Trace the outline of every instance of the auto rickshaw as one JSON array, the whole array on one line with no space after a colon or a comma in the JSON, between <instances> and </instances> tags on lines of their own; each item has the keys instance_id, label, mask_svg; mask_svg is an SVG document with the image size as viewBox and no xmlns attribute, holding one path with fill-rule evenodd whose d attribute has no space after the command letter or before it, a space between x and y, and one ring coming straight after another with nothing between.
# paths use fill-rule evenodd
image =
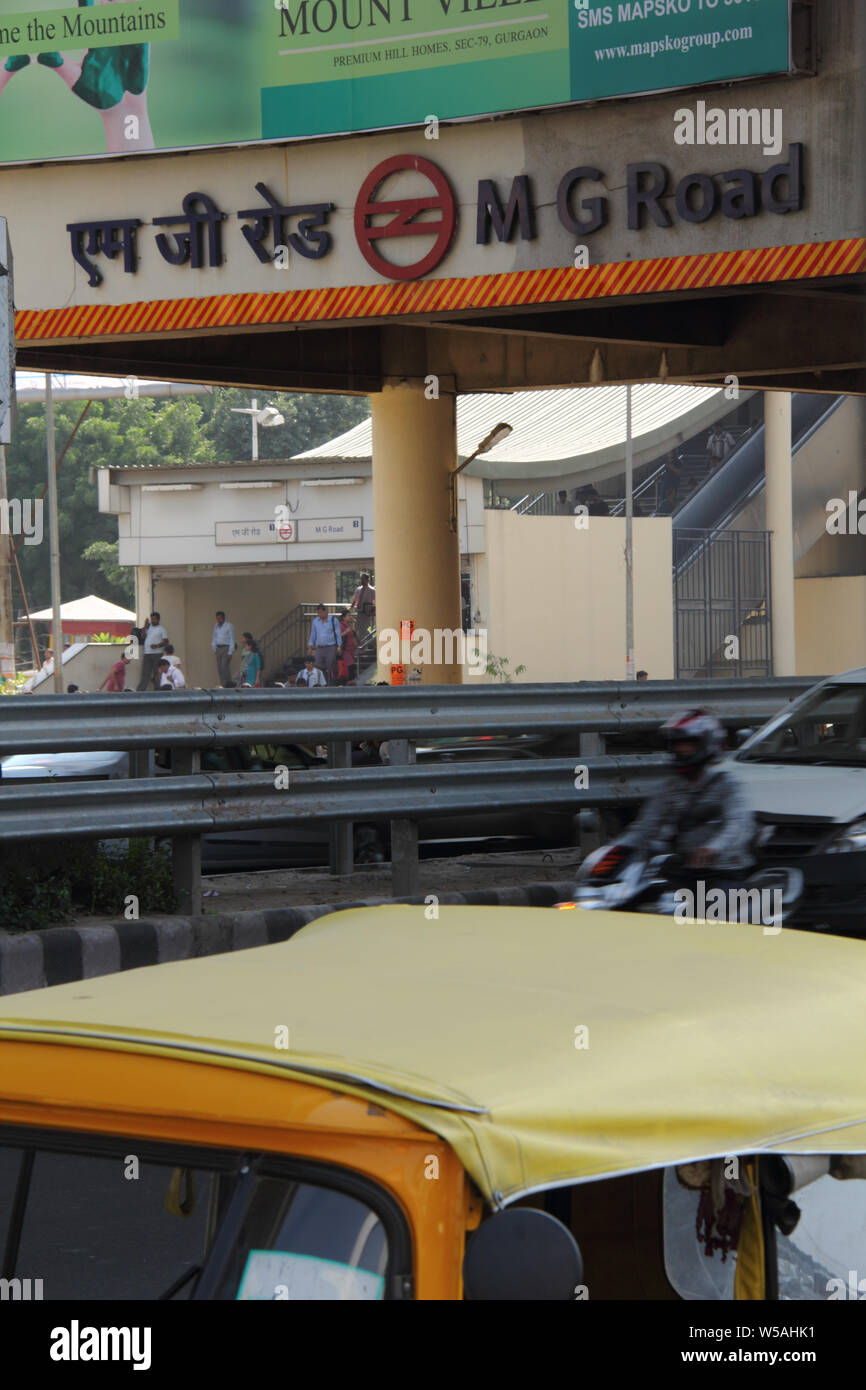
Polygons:
<instances>
[{"instance_id":1,"label":"auto rickshaw","mask_svg":"<svg viewBox=\"0 0 866 1390\"><path fill-rule=\"evenodd\" d=\"M633 914L427 904L340 911L309 924L286 943L128 971L6 997L0 1004L0 1290L10 1297L245 1300L414 1299L833 1299L866 1295L866 952L859 941Z\"/></svg>"}]
</instances>

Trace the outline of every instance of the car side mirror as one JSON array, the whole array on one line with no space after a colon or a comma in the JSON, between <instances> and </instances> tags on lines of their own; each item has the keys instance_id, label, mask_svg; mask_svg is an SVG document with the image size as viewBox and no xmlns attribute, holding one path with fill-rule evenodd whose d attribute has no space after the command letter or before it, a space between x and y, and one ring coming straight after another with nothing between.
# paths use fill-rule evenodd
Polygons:
<instances>
[{"instance_id":1,"label":"car side mirror","mask_svg":"<svg viewBox=\"0 0 866 1390\"><path fill-rule=\"evenodd\" d=\"M577 1242L564 1224L548 1213L534 1208L510 1208L494 1214L480 1225L469 1240L463 1265L464 1299L472 1301L573 1301L582 1282L583 1262Z\"/></svg>"},{"instance_id":2,"label":"car side mirror","mask_svg":"<svg viewBox=\"0 0 866 1390\"><path fill-rule=\"evenodd\" d=\"M745 743L755 732L755 728L743 728L732 731L733 739L733 745L736 749L742 747Z\"/></svg>"}]
</instances>

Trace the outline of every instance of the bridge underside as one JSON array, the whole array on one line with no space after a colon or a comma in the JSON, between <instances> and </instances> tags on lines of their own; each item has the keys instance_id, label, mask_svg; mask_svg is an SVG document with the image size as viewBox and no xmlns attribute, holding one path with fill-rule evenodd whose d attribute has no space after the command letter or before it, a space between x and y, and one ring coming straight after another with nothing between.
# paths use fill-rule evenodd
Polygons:
<instances>
[{"instance_id":1,"label":"bridge underside","mask_svg":"<svg viewBox=\"0 0 866 1390\"><path fill-rule=\"evenodd\" d=\"M20 343L17 356L19 367L274 389L365 394L381 391L384 382L438 375L441 390L462 393L666 380L722 385L733 375L744 389L866 394L866 275L849 275L833 279L618 298L615 304L598 299L545 307L533 306L336 325L232 329L109 339Z\"/></svg>"}]
</instances>

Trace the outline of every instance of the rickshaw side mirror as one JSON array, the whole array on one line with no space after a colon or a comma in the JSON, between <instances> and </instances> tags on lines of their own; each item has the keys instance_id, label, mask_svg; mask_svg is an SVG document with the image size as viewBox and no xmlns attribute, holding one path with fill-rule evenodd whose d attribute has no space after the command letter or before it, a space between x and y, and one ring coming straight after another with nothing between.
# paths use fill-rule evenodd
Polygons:
<instances>
[{"instance_id":1,"label":"rickshaw side mirror","mask_svg":"<svg viewBox=\"0 0 866 1390\"><path fill-rule=\"evenodd\" d=\"M573 1301L582 1282L583 1262L577 1242L564 1224L548 1213L534 1208L510 1208L494 1214L481 1224L469 1239L463 1266L464 1298L471 1301Z\"/></svg>"}]
</instances>

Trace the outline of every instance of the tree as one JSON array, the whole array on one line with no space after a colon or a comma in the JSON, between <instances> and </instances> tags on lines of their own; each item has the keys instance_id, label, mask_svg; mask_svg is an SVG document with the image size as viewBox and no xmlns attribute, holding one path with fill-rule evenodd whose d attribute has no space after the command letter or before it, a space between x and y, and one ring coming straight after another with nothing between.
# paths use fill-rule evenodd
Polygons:
<instances>
[{"instance_id":1,"label":"tree","mask_svg":"<svg viewBox=\"0 0 866 1390\"><path fill-rule=\"evenodd\" d=\"M227 388L216 390L212 396L203 398L203 434L213 445L215 458L222 460L243 460L251 458L251 427L249 415L232 414L232 407L249 407L253 398L257 399L260 408L273 404L284 417L286 425L258 430L259 457L263 459L286 459L321 444L347 430L368 416L368 401L362 397L290 393L261 390L257 392Z\"/></svg>"},{"instance_id":2,"label":"tree","mask_svg":"<svg viewBox=\"0 0 866 1390\"><path fill-rule=\"evenodd\" d=\"M135 595L135 587L134 572L131 567L118 564L118 542L97 541L86 547L82 554L83 560L95 564L109 587L124 594L123 602L134 607Z\"/></svg>"}]
</instances>

